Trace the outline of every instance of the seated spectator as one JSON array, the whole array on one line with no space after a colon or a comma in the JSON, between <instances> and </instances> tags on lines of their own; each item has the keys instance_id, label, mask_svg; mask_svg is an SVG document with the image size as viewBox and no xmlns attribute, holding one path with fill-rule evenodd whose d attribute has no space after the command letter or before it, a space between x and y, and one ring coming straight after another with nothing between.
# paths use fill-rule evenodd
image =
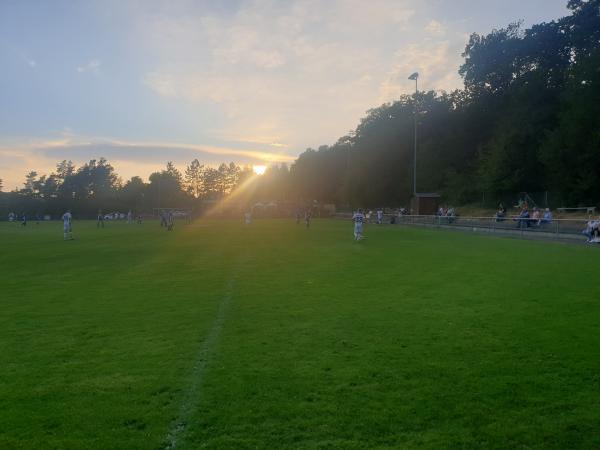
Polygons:
<instances>
[{"instance_id":1,"label":"seated spectator","mask_svg":"<svg viewBox=\"0 0 600 450\"><path fill-rule=\"evenodd\" d=\"M540 210L536 207L535 206L532 217L530 221L530 225L533 226L539 226L541 222L541 215Z\"/></svg>"},{"instance_id":2,"label":"seated spectator","mask_svg":"<svg viewBox=\"0 0 600 450\"><path fill-rule=\"evenodd\" d=\"M591 242L596 243L600 243L600 221L598 221L596 222L596 226L592 231L592 237L590 241Z\"/></svg>"},{"instance_id":3,"label":"seated spectator","mask_svg":"<svg viewBox=\"0 0 600 450\"><path fill-rule=\"evenodd\" d=\"M588 238L587 241L589 243L593 242L593 240L598 239L600 242L600 221L594 220L590 217L585 228L582 233Z\"/></svg>"},{"instance_id":4,"label":"seated spectator","mask_svg":"<svg viewBox=\"0 0 600 450\"><path fill-rule=\"evenodd\" d=\"M503 204L504 203L500 203L498 207L498 209L495 216L496 220L496 222L500 222L505 220L506 214L506 210Z\"/></svg>"},{"instance_id":5,"label":"seated spectator","mask_svg":"<svg viewBox=\"0 0 600 450\"><path fill-rule=\"evenodd\" d=\"M549 208L546 208L542 218L540 222L541 225L545 224L549 224L552 222L553 218L553 216Z\"/></svg>"},{"instance_id":6,"label":"seated spectator","mask_svg":"<svg viewBox=\"0 0 600 450\"><path fill-rule=\"evenodd\" d=\"M456 215L455 209L452 207L451 207L446 210L446 215L448 218L448 223L450 224L454 222Z\"/></svg>"},{"instance_id":7,"label":"seated spectator","mask_svg":"<svg viewBox=\"0 0 600 450\"><path fill-rule=\"evenodd\" d=\"M527 206L527 204L525 203L519 215L515 218L513 220L517 221L517 227L520 228L524 228L529 227L530 223L530 215Z\"/></svg>"}]
</instances>

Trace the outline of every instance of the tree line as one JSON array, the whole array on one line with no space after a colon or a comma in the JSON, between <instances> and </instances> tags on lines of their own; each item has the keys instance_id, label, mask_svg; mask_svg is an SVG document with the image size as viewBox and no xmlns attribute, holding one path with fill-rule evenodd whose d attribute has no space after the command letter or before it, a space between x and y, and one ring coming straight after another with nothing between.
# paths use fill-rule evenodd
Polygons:
<instances>
[{"instance_id":1,"label":"tree line","mask_svg":"<svg viewBox=\"0 0 600 450\"><path fill-rule=\"evenodd\" d=\"M3 201L0 205L5 213L12 212L34 216L50 215L56 217L69 208L84 216L94 216L99 209L105 212L133 210L137 212L150 212L155 208L194 208L203 200L216 201L222 199L231 193L253 174L251 166L239 166L232 162L228 164L223 163L218 168L206 167L196 159L188 165L183 173L176 168L172 162L168 162L163 170L152 173L147 183L137 175L124 182L118 177L113 166L104 157L76 167L71 161L63 160L56 165L56 170L49 175L40 175L34 171L27 173L23 187L8 193L1 193ZM272 179L274 174L280 171L287 172L287 166L283 165L271 169L265 179Z\"/></svg>"},{"instance_id":2,"label":"tree line","mask_svg":"<svg viewBox=\"0 0 600 450\"><path fill-rule=\"evenodd\" d=\"M407 205L412 192L414 118L416 110L419 137L417 173L418 192L438 192L449 202L459 205L480 200L480 192L488 192L490 200L523 192L552 191L555 206L595 205L600 203L598 176L600 172L600 0L568 0L569 16L525 29L518 22L484 35L472 34L463 52L464 62L459 70L465 86L452 92L419 92L369 110L354 130L333 144L305 150L291 166L275 164L255 183L246 200L320 201L344 206ZM221 199L232 193L252 175L252 169L231 163L212 168L193 160L182 174L169 162L164 170L151 174L148 183L136 176L122 184L109 162L102 158L91 161L76 169L69 161L59 162L55 173L47 176L29 172L23 188L3 195L5 204L17 205L24 210L41 209L55 211L68 206L85 211L112 208L147 210L154 207L188 205L199 199Z\"/></svg>"},{"instance_id":3,"label":"tree line","mask_svg":"<svg viewBox=\"0 0 600 450\"><path fill-rule=\"evenodd\" d=\"M463 53L464 61L459 71L464 81L464 88L450 92L420 92L370 110L353 132L340 138L334 145L311 149L301 154L292 168L307 181L300 186L300 194L345 204L383 205L406 205L412 192L414 114L417 110L418 126L417 191L422 192L438 192L455 205L480 201L482 191L497 199L523 192L552 192L555 206L595 205L600 203L598 176L600 172L600 0L569 0L570 15L555 21L535 25L525 29L517 22L486 35L472 34Z\"/></svg>"}]
</instances>

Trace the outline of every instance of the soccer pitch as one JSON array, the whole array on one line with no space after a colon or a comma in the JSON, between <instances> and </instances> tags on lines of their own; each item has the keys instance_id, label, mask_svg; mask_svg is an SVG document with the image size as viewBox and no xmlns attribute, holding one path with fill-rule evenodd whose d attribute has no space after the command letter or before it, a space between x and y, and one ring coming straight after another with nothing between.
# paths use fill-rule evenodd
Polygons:
<instances>
[{"instance_id":1,"label":"soccer pitch","mask_svg":"<svg viewBox=\"0 0 600 450\"><path fill-rule=\"evenodd\" d=\"M259 220L246 227L239 221L198 221L191 225L178 224L172 233L151 222L138 225L107 223L106 229L96 229L95 222L74 222L74 241L62 241L62 223L0 224L0 309L0 448L147 449L170 448L599 448L600 442L600 290L597 248L411 228L369 225L364 242L354 242L352 222L316 219L308 230L290 220Z\"/></svg>"}]
</instances>

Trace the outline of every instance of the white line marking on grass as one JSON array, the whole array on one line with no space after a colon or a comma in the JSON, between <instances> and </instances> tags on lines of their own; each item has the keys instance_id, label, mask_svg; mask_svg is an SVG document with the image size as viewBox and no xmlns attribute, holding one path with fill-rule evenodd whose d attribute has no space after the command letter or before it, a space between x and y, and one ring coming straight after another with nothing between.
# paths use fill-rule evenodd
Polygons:
<instances>
[{"instance_id":1,"label":"white line marking on grass","mask_svg":"<svg viewBox=\"0 0 600 450\"><path fill-rule=\"evenodd\" d=\"M199 397L199 389L202 382L208 363L210 353L211 354L222 329L226 314L232 299L235 278L233 275L229 280L227 285L225 294L221 300L215 319L208 335L200 348L194 364L192 376L192 382L184 396L176 419L172 424L164 441L164 450L170 450L175 449L180 442L193 412L192 407L197 401Z\"/></svg>"}]
</instances>

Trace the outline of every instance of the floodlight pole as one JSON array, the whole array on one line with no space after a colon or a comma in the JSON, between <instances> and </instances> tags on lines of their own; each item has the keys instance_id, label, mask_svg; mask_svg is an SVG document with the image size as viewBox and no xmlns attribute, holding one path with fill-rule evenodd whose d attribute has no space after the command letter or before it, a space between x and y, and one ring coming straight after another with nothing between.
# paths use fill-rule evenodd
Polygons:
<instances>
[{"instance_id":1,"label":"floodlight pole","mask_svg":"<svg viewBox=\"0 0 600 450\"><path fill-rule=\"evenodd\" d=\"M418 85L418 74L414 75L415 84L415 88L414 111L414 144L413 167L413 193L415 197L417 194L417 138L417 120L418 112L417 107Z\"/></svg>"}]
</instances>

